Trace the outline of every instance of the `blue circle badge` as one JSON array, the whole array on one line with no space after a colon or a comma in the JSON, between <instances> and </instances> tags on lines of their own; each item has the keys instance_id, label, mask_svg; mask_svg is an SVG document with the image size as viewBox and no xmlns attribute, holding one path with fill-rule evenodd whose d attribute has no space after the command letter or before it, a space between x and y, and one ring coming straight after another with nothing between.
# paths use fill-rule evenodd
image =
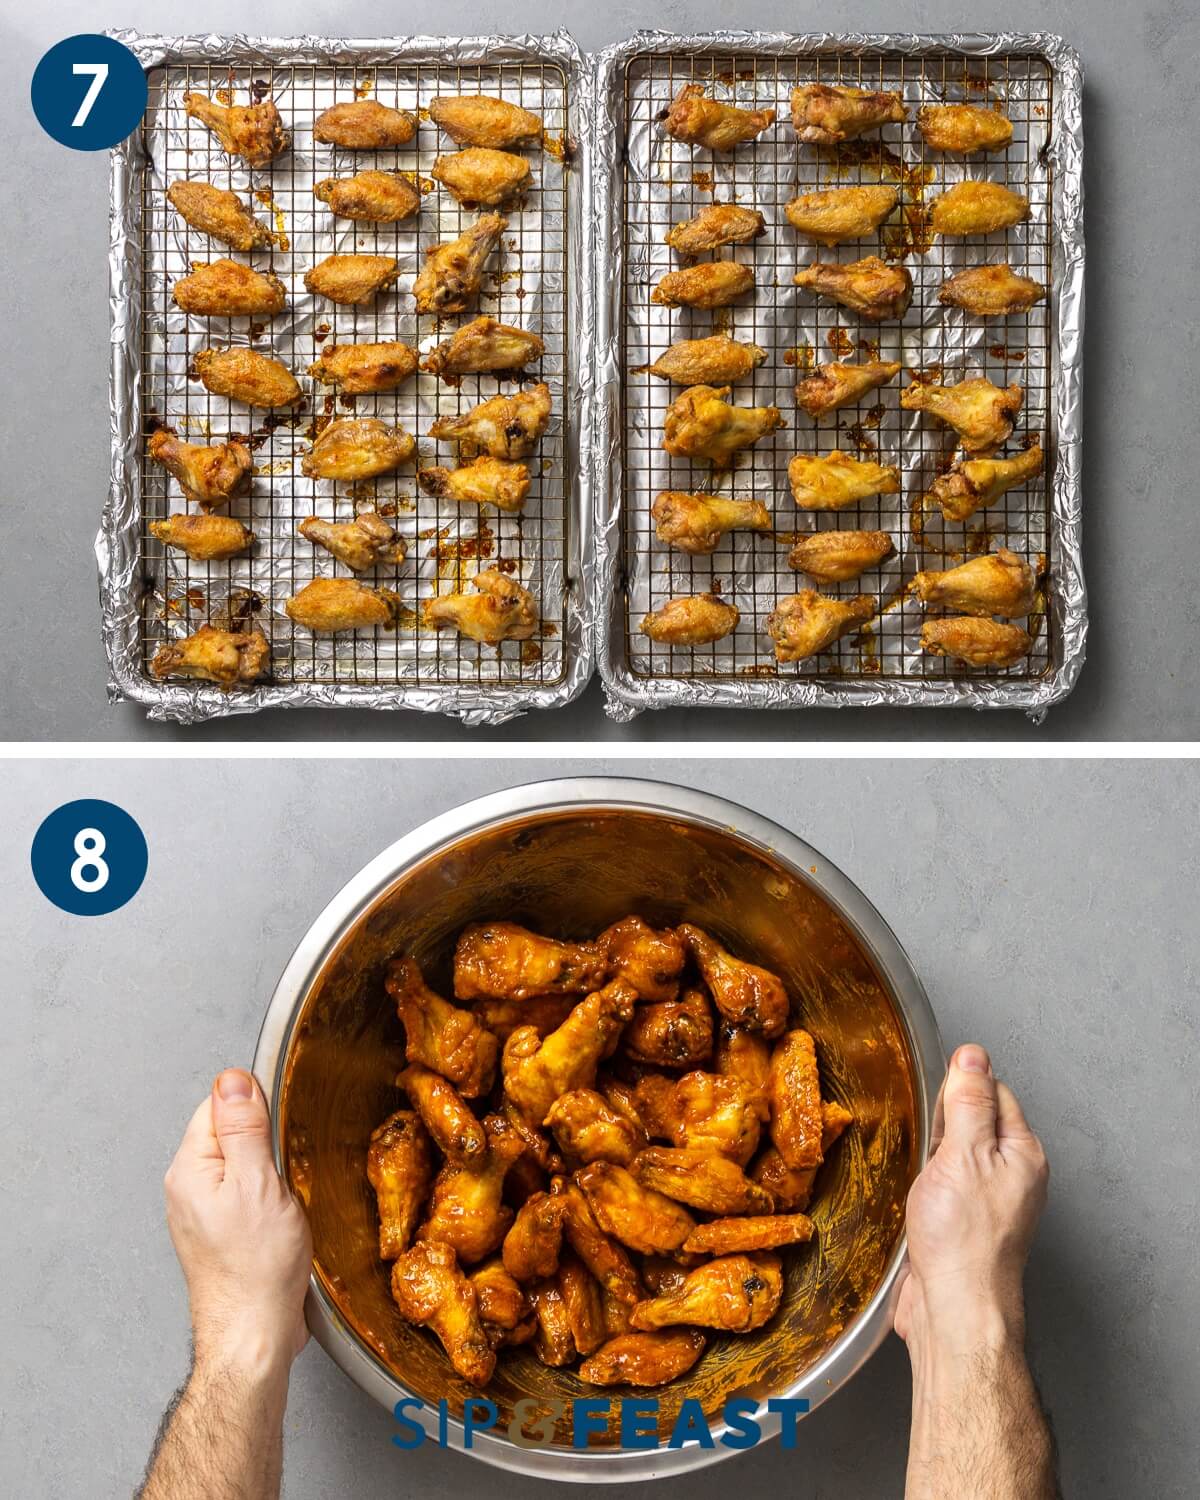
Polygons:
<instances>
[{"instance_id":1,"label":"blue circle badge","mask_svg":"<svg viewBox=\"0 0 1200 1500\"><path fill-rule=\"evenodd\" d=\"M137 127L146 109L148 94L147 78L135 54L120 42L98 34L79 34L59 42L43 55L34 73L31 86L31 104L36 117L47 134L65 146L84 151L104 150L122 141Z\"/></svg>"},{"instance_id":2,"label":"blue circle badge","mask_svg":"<svg viewBox=\"0 0 1200 1500\"><path fill-rule=\"evenodd\" d=\"M36 883L49 901L66 912L79 916L97 916L111 913L126 904L141 888L149 862L146 840L137 822L121 808L104 800L86 799L65 803L45 818L35 835L31 849L31 866Z\"/></svg>"}]
</instances>

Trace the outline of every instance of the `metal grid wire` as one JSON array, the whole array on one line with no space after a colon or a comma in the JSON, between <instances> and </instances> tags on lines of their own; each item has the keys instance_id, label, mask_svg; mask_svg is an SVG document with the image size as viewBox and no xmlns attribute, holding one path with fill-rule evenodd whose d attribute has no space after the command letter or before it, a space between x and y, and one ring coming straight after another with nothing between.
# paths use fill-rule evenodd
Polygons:
<instances>
[{"instance_id":1,"label":"metal grid wire","mask_svg":"<svg viewBox=\"0 0 1200 1500\"><path fill-rule=\"evenodd\" d=\"M982 320L937 303L938 288L948 276L971 265L1003 262L1050 286L1051 170L1047 157L1053 75L1043 59L1025 56L967 59L955 54L784 59L759 55L698 57L664 51L633 60L624 80L626 125L623 440L626 660L637 677L676 679L755 676L1028 680L1049 673L1053 660L1042 592L1027 624L1035 642L1030 657L1008 669L975 669L919 651L919 632L927 611L906 590L918 568L944 568L1005 545L1037 565L1049 556L1053 435L1047 426L1051 353L1048 303L1009 318ZM912 373L946 384L981 374L1002 387L1016 379L1024 388L1024 403L1003 457L1040 436L1047 456L1044 474L958 526L922 509L922 496L955 458L955 433L929 416L902 411L898 400ZM665 411L683 389L642 372L674 342L720 332L767 349L768 359L727 398L740 405L776 405L786 426L742 453L730 471L668 457L661 447ZM716 200L761 209L768 227L760 239L714 252L752 265L757 289L730 307L711 311L660 308L649 299L662 275L682 264L664 242L668 229ZM814 82L901 91L910 119L834 149L801 144L790 122L790 90ZM731 532L712 555L688 556L657 540L650 505L663 488L762 499L773 512L776 535ZM837 597L873 594L880 612L867 627L806 662L778 664L764 626L777 600L810 586ZM849 262L874 254L906 264L915 282L912 305L904 320L873 323L793 285L794 272L814 260ZM897 187L902 206L877 235L826 249L793 230L783 211L791 197L822 188L883 182ZM902 490L826 514L794 506L786 475L791 456L837 449L900 467ZM718 100L778 111L768 131L728 153L713 153L672 141L658 123L681 86L700 82ZM956 241L928 233L928 208L937 195L963 177L984 177L1020 191L1033 207L1030 221L1006 232ZM892 536L897 556L847 584L818 584L787 566L787 552L799 535L822 529L884 530ZM996 102L1014 123L1007 151L956 157L926 149L914 122L920 103ZM637 630L643 615L673 596L716 591L739 607L742 619L733 634L708 647L684 648L652 642ZM897 380L816 421L797 406L793 387L812 367L839 359L900 361Z\"/></svg>"},{"instance_id":2,"label":"metal grid wire","mask_svg":"<svg viewBox=\"0 0 1200 1500\"><path fill-rule=\"evenodd\" d=\"M271 640L271 675L276 684L341 682L359 685L555 684L566 674L563 635L569 487L562 416L567 374L567 80L555 63L523 62L499 65L301 66L187 64L155 70L143 130L148 163L142 186L142 485L143 659L206 622L255 621ZM429 120L428 105L437 94L490 93L536 112L546 124L547 148L527 151L533 182L522 204L502 211L509 224L490 260L476 307L442 322L417 315L409 292L429 246L460 235L476 218L428 177L437 155L459 149ZM431 422L540 380L550 386L551 425L527 461L532 485L520 516L428 496L416 484L417 467L455 464L454 448L427 437ZM335 344L401 340L423 353L480 313L536 331L547 345L544 358L521 377L469 376L456 387L421 371L393 392L343 397L306 374L323 349ZM255 465L250 492L227 507L257 533L254 551L228 562L195 562L150 535L149 522L190 509L174 480L145 454L145 440L164 423L191 442L249 441ZM346 522L369 507L386 515L408 546L407 560L358 576L401 596L399 626L317 636L287 618L284 601L315 576L354 575L296 531L306 516ZM540 610L541 630L533 640L491 647L420 626L420 603L433 594L469 587L475 572L497 566L530 589ZM329 419L375 416L418 437L417 461L366 483L348 485L303 477L300 459ZM193 264L229 257L277 275L288 289L285 311L269 320L186 317L172 303L171 289ZM306 393L299 407L266 412L211 395L189 369L200 348L245 344L283 359ZM229 102L274 99L293 145L267 167L252 170L226 156L208 130L185 114L183 95L192 90ZM273 251L235 252L188 226L164 198L166 187L179 178L200 179L232 191L286 241ZM418 182L424 194L420 215L395 225L336 218L312 193L316 182L366 169L396 170ZM354 152L313 142L313 123L324 108L367 97L419 115L417 136L397 151ZM334 252L391 255L399 261L399 280L367 307L338 305L305 291L303 273Z\"/></svg>"}]
</instances>

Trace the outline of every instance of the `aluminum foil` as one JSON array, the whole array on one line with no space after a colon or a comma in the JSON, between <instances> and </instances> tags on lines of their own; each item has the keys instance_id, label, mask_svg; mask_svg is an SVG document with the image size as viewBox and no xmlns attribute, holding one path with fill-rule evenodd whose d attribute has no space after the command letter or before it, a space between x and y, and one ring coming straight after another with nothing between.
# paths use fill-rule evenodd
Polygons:
<instances>
[{"instance_id":1,"label":"aluminum foil","mask_svg":"<svg viewBox=\"0 0 1200 1500\"><path fill-rule=\"evenodd\" d=\"M611 717L624 721L644 708L682 706L796 707L865 705L1015 707L1037 719L1072 690L1083 662L1087 615L1081 560L1081 348L1083 317L1081 66L1077 53L1056 36L1007 34L938 36L831 34L803 36L728 31L691 36L646 31L599 54L596 73L595 214L611 249L599 268L598 359L601 396L595 412L594 452L609 481L596 487L596 650ZM687 559L655 540L648 508L659 488L705 489L766 500L780 532L814 530L813 513L795 511L785 477L790 455L835 447L900 464L904 491L815 522L890 531L899 553L875 575L824 592L875 592L883 606L875 624L812 662L777 667L761 628L775 600L809 583L786 568L779 540L736 534L710 558ZM975 373L1025 386L1025 402L1008 452L1039 434L1046 450L1049 490L1015 491L959 529L920 515L919 497L953 453L953 435L925 416L898 410L897 382L877 394L871 421L843 412L814 424L794 403L795 364L861 357L893 359L949 383ZM791 231L781 211L788 197L839 181L903 181L904 201L918 204L909 242L894 243L919 291L904 325L868 325L792 286L792 271L812 259L852 261L879 248L863 240L824 250ZM916 646L922 612L905 587L918 567L943 567L999 544L1046 560L1048 581L1029 624L1036 640L1029 667L983 673L923 656ZM662 413L677 391L639 371L674 340L718 331L767 347L764 366L732 389L735 403L779 405L787 426L714 483L705 466L671 461L661 450ZM731 253L755 266L759 286L749 303L719 316L653 307L648 291L676 262L663 241L666 226L711 201L733 199L765 210L768 236ZM790 89L807 80L859 82L870 88L902 88L911 121L867 139L864 152L819 153L799 143L787 117ZM921 231L920 206L954 181L973 174L1008 181L1034 205L1031 221L1004 237L931 245ZM775 106L779 117L768 134L727 154L696 152L663 136L656 119L681 85L695 78L742 107ZM914 140L911 105L998 94L1016 124L1013 145L1003 157L923 157ZM937 304L936 289L944 275L968 265L1008 258L1051 286L1049 302L1022 319L975 321ZM695 653L654 647L636 631L642 614L674 593L704 592L715 586L743 611L735 636Z\"/></svg>"},{"instance_id":2,"label":"aluminum foil","mask_svg":"<svg viewBox=\"0 0 1200 1500\"><path fill-rule=\"evenodd\" d=\"M583 559L590 554L594 311L583 251L593 129L589 69L569 36L375 39L144 36L116 30L151 75L148 125L111 153L110 259L112 465L109 498L96 546L111 696L142 702L152 718L187 722L278 706L403 707L454 714L469 724L499 723L532 708L564 705L582 690L591 672L591 634ZM496 91L545 115L551 141L564 147L533 159L535 188L523 209L509 211L498 276L486 281L479 310L543 333L548 350L536 373L550 385L555 409L550 429L529 462L535 483L521 519L421 496L411 465L356 492L301 476L299 461L321 421L338 415L377 415L417 435L420 465L453 463L452 449L425 436L431 421L506 389L490 378L466 379L457 392L423 373L394 393L337 404L303 375L323 342L400 338L425 352L453 329L417 320L408 292L426 246L456 236L473 217L442 192L426 192L417 239L412 223L376 228L332 217L311 195L314 179L381 165L424 179L446 139L424 119L413 147L364 157L313 146L310 122L327 105L375 89L382 101L417 110L439 91ZM194 260L232 253L187 228L162 199L169 180L200 176L233 190L290 243L270 264L290 288L287 313L269 322L186 319L170 302L170 288ZM251 434L256 476L251 496L230 507L257 532L257 547L247 559L199 567L144 535L144 521L187 509L174 481L142 458L145 425L160 420L191 441ZM347 572L328 553L296 538L295 523L308 514L345 521L367 504L379 505L409 545L407 563L366 578L398 591L404 608L399 629L315 637L288 621L282 602L312 577ZM543 634L532 643L485 647L416 626L420 600L468 583L475 571L498 560L532 589L541 609ZM275 680L246 692L150 677L145 664L158 643L231 618L255 619L272 640ZM184 114L182 93L227 88L238 103L263 84L294 134L293 148L266 173L248 174ZM198 347L248 343L281 358L300 378L309 398L294 421L209 397L187 369ZM352 250L396 255L401 279L372 309L345 308L305 294L301 274L328 253Z\"/></svg>"}]
</instances>

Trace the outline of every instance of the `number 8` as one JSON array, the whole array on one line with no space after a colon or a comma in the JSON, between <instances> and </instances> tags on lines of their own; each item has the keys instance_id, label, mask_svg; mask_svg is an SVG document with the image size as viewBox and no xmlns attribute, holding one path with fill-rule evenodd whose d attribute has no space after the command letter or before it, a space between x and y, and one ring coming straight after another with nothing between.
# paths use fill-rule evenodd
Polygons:
<instances>
[{"instance_id":1,"label":"number 8","mask_svg":"<svg viewBox=\"0 0 1200 1500\"><path fill-rule=\"evenodd\" d=\"M70 880L77 889L86 893L94 893L102 890L109 880L110 872L109 867L102 857L106 849L106 839L100 830L89 827L80 830L74 838L74 849L77 856L70 868ZM84 870L94 869L95 875L85 875Z\"/></svg>"}]
</instances>

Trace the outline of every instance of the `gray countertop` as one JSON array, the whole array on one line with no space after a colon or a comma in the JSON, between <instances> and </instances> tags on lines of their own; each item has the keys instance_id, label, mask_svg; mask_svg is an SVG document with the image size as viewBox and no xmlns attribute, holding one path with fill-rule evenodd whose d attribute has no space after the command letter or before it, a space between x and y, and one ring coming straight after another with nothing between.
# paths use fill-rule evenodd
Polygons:
<instances>
[{"instance_id":1,"label":"gray countertop","mask_svg":"<svg viewBox=\"0 0 1200 1500\"><path fill-rule=\"evenodd\" d=\"M18 145L2 167L10 211L0 225L0 254L11 356L3 370L7 491L0 513L4 629L0 636L0 733L11 739L223 740L254 739L696 740L1189 739L1200 731L1200 661L1195 571L1200 525L1194 492L1200 437L1194 417L1200 287L1190 265L1200 226L1197 194L1181 187L1179 151L1195 135L1200 94L1200 16L1182 0L1158 0L1144 11L1084 0L1018 0L975 24L1059 31L1080 48L1086 71L1086 182L1088 251L1084 491L1085 553L1092 617L1088 662L1075 694L1039 727L1015 712L889 710L768 713L672 711L618 726L606 717L597 685L568 709L528 717L495 731L468 731L435 715L279 710L189 729L149 724L137 706L107 704L91 550L108 473L106 232L107 157L63 151L31 120L25 83L42 51L66 34L118 24L143 29L387 35L406 23L396 5L375 0L296 6L262 0L249 16L244 4L212 0L200 10L169 1L127 0L118 8L67 0L57 6L9 11L3 29L17 85L0 98L5 139ZM492 4L448 0L418 25L447 33L565 28L589 51L650 25L684 32L729 23L803 31L839 24L864 29L949 31L964 28L963 8L945 0L861 0L852 15L770 0L735 16L715 0L666 0L655 6L535 3L517 14Z\"/></svg>"},{"instance_id":2,"label":"gray countertop","mask_svg":"<svg viewBox=\"0 0 1200 1500\"><path fill-rule=\"evenodd\" d=\"M188 1117L222 1065L249 1063L268 996L292 948L326 900L377 851L424 819L478 794L559 771L531 763L381 762L11 762L1 797L6 968L0 1179L4 1357L0 1369L0 1490L25 1497L127 1497L138 1477L165 1402L187 1369L187 1326L182 1284L163 1223L161 1177ZM1187 762L752 762L580 762L579 774L639 774L677 780L749 803L812 842L862 887L896 931L927 987L947 1044L983 1041L1046 1142L1053 1169L1050 1205L1031 1260L1029 1292L1032 1359L1061 1444L1065 1494L1093 1500L1191 1500L1200 1463L1195 1411L1200 1379L1197 1039L1200 774ZM310 1345L295 1370L286 1428L287 1499L550 1495L550 1486L489 1471L461 1454L394 1449L391 1420ZM848 1386L802 1425L796 1454L768 1445L652 1492L664 1500L716 1500L731 1488L835 1500L875 1500L901 1492L910 1384L904 1350L893 1338ZM30 880L27 848L43 816L80 795L111 798L137 817L150 844L149 878L133 902L108 918L70 919L48 904Z\"/></svg>"}]
</instances>

